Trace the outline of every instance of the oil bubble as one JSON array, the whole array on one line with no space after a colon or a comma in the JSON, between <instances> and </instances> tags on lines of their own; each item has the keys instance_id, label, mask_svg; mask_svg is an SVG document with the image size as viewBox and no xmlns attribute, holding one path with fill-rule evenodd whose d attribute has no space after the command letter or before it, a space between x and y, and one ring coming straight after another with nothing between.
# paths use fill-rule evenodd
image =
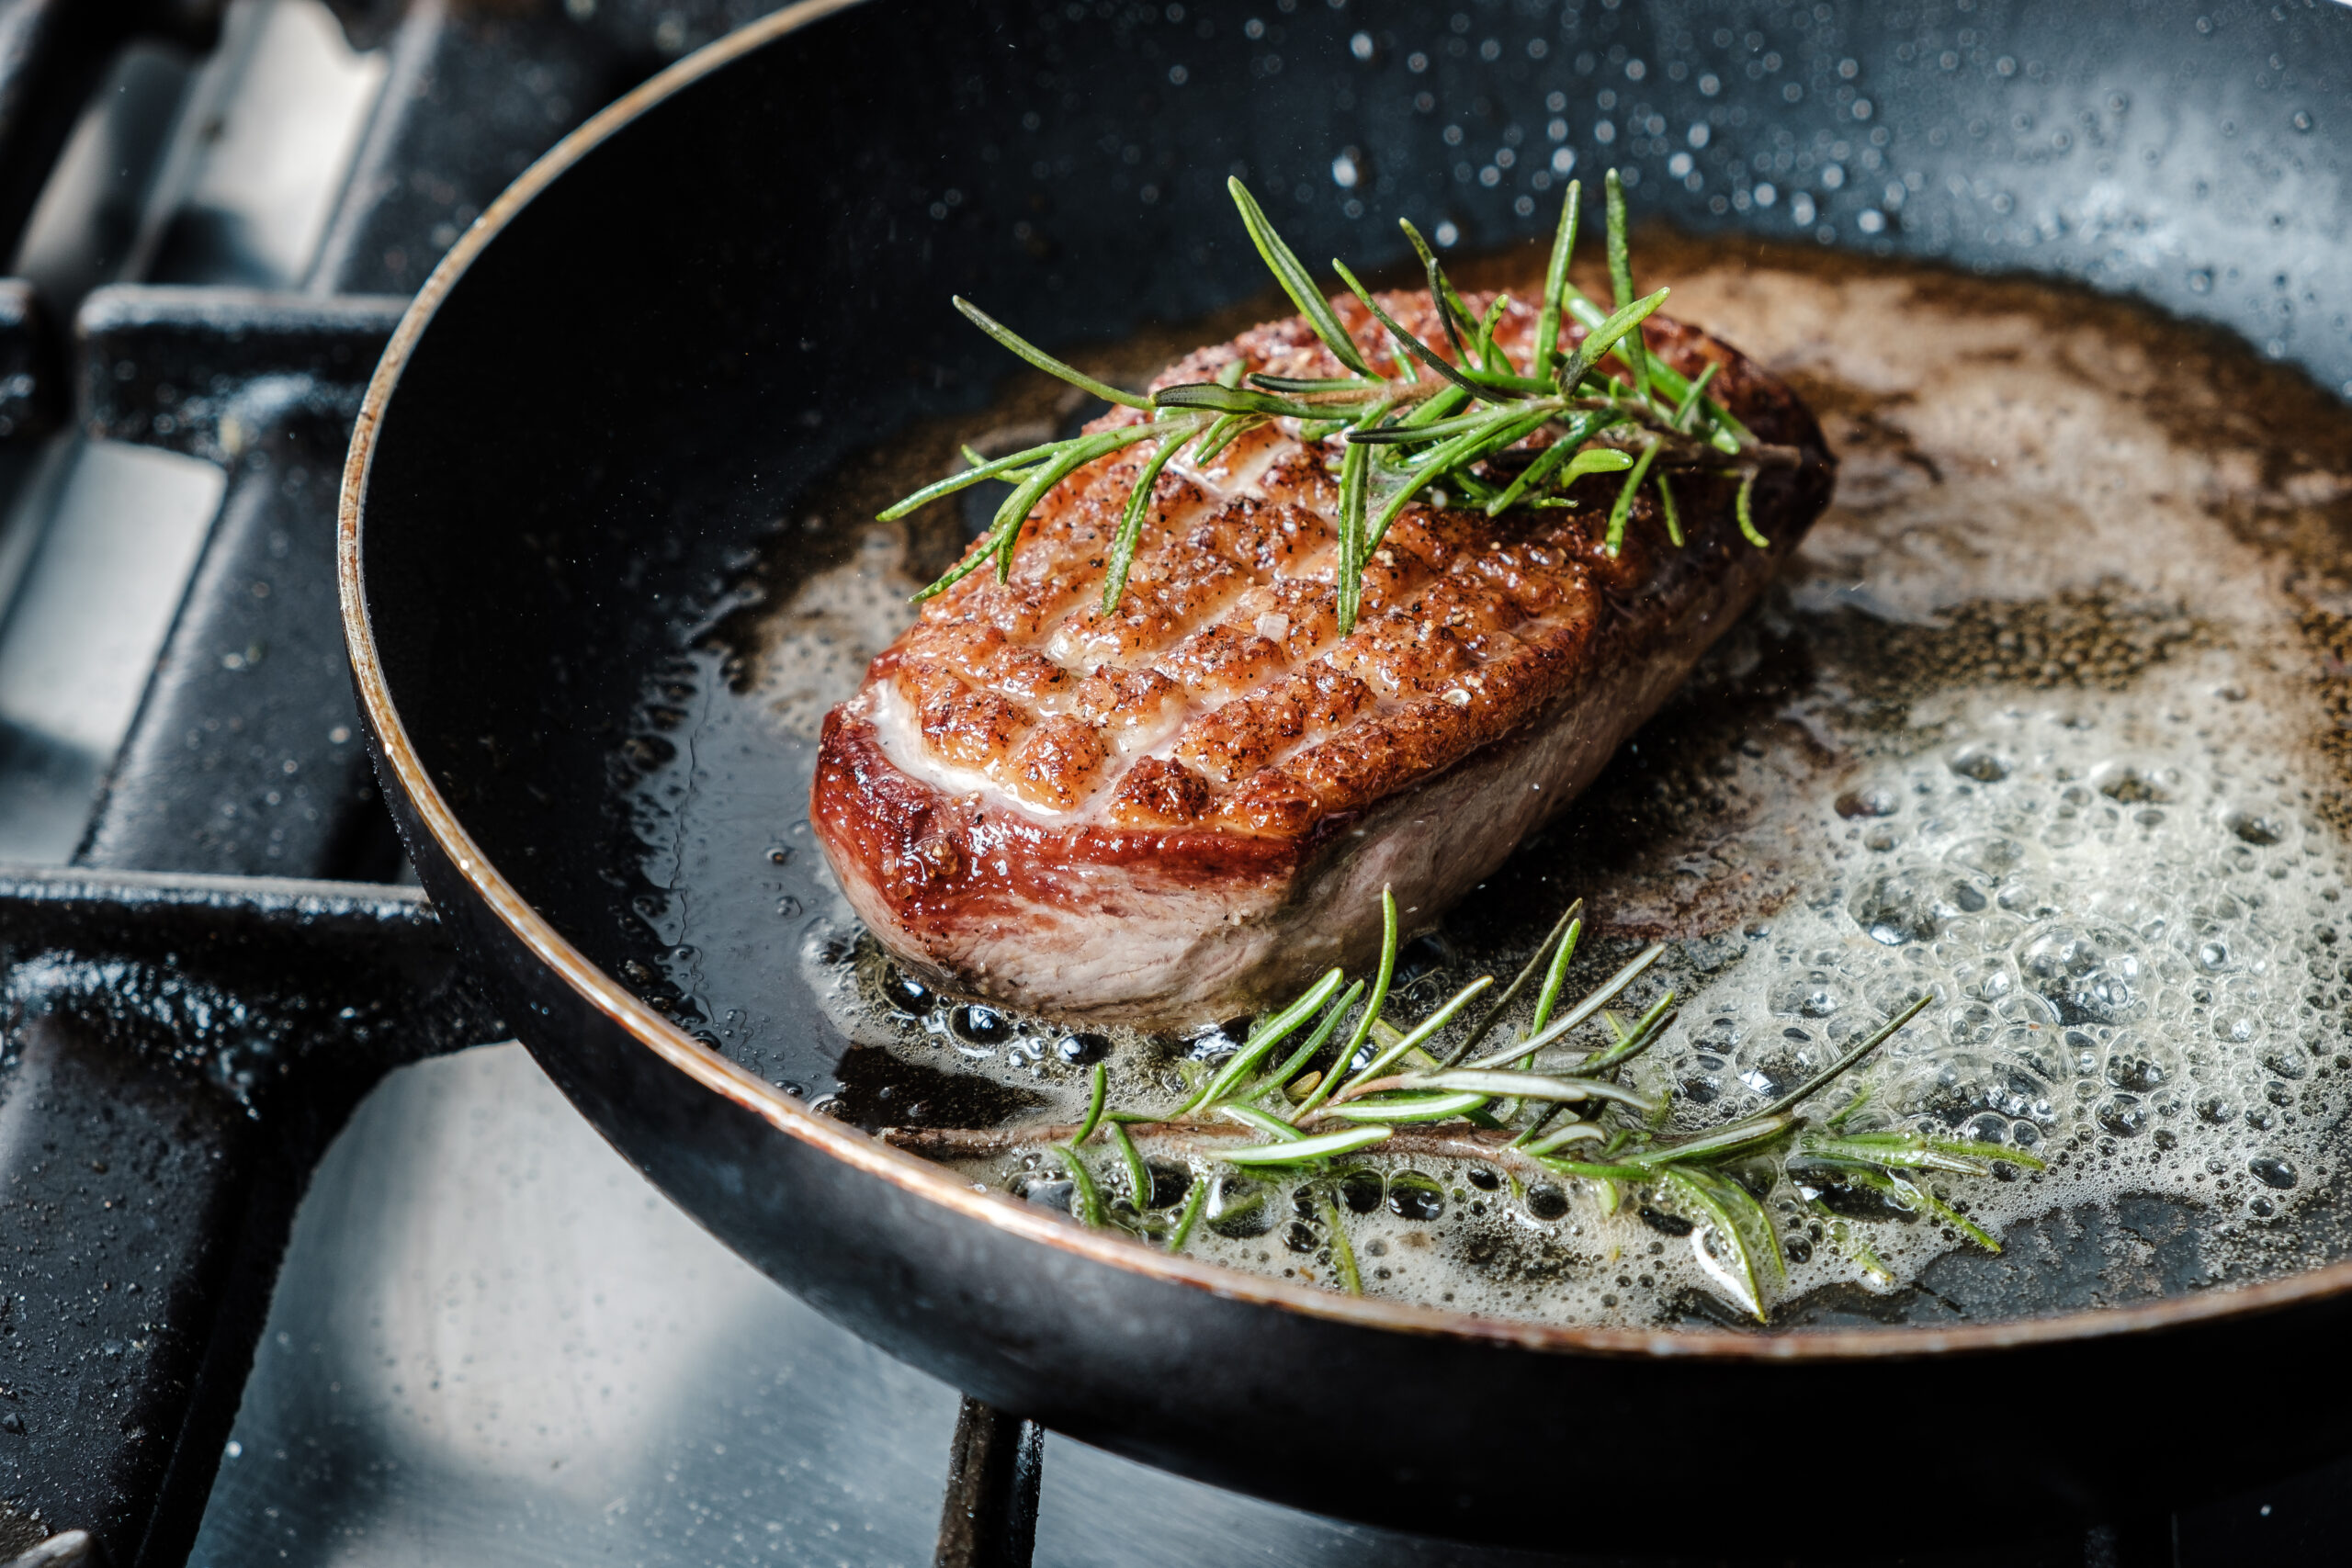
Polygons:
<instances>
[{"instance_id":1,"label":"oil bubble","mask_svg":"<svg viewBox=\"0 0 2352 1568\"><path fill-rule=\"evenodd\" d=\"M1996 783L2007 778L2014 770L2014 761L1991 748L1971 745L1962 748L1952 755L1949 761L1951 772L1982 784Z\"/></svg>"},{"instance_id":2,"label":"oil bubble","mask_svg":"<svg viewBox=\"0 0 2352 1568\"><path fill-rule=\"evenodd\" d=\"M2180 778L2178 769L2110 763L2095 771L2093 777L2099 793L2122 805L2149 805L2168 803L2176 798Z\"/></svg>"},{"instance_id":3,"label":"oil bubble","mask_svg":"<svg viewBox=\"0 0 2352 1568\"><path fill-rule=\"evenodd\" d=\"M1194 1177L1187 1167L1170 1161L1147 1161L1146 1170L1150 1185L1147 1206L1154 1210L1170 1209L1182 1201L1190 1192Z\"/></svg>"},{"instance_id":4,"label":"oil bubble","mask_svg":"<svg viewBox=\"0 0 2352 1568\"><path fill-rule=\"evenodd\" d=\"M1066 1177L1044 1173L1024 1173L1014 1178L1011 1189L1012 1196L1028 1202L1066 1213L1070 1211L1074 1190L1072 1182Z\"/></svg>"},{"instance_id":5,"label":"oil bubble","mask_svg":"<svg viewBox=\"0 0 2352 1568\"><path fill-rule=\"evenodd\" d=\"M2148 1128L2148 1112L2145 1103L2134 1095L2115 1093L2101 1101L2096 1112L2096 1120L2103 1130L2119 1138L2136 1138Z\"/></svg>"},{"instance_id":6,"label":"oil bubble","mask_svg":"<svg viewBox=\"0 0 2352 1568\"><path fill-rule=\"evenodd\" d=\"M2287 835L2287 828L2275 819L2255 813L2233 810L2224 818L2224 823L2237 838L2248 844L2264 847L2276 845L2283 841Z\"/></svg>"},{"instance_id":7,"label":"oil bubble","mask_svg":"<svg viewBox=\"0 0 2352 1568\"><path fill-rule=\"evenodd\" d=\"M1890 947L1931 940L1937 932L1938 918L1934 899L1909 875L1900 873L1888 873L1867 878L1851 899L1849 911L1855 922L1874 941Z\"/></svg>"},{"instance_id":8,"label":"oil bubble","mask_svg":"<svg viewBox=\"0 0 2352 1568\"><path fill-rule=\"evenodd\" d=\"M2307 1075L2308 1063L2293 1046L2280 1045L2265 1051L2259 1058L2261 1065L2282 1079L2300 1080Z\"/></svg>"},{"instance_id":9,"label":"oil bubble","mask_svg":"<svg viewBox=\"0 0 2352 1568\"><path fill-rule=\"evenodd\" d=\"M891 1004L910 1013L921 1014L928 1010L934 1000L934 995L925 984L893 965L888 970L883 982L883 994Z\"/></svg>"},{"instance_id":10,"label":"oil bubble","mask_svg":"<svg viewBox=\"0 0 2352 1568\"><path fill-rule=\"evenodd\" d=\"M1230 1239L1250 1239L1266 1235L1275 1224L1274 1207L1265 1188L1251 1179L1227 1174L1216 1178L1205 1204L1204 1218L1209 1229Z\"/></svg>"},{"instance_id":11,"label":"oil bubble","mask_svg":"<svg viewBox=\"0 0 2352 1568\"><path fill-rule=\"evenodd\" d=\"M1858 789L1849 791L1837 797L1833 807L1840 817L1848 818L1884 818L1894 815L1900 808L1900 798L1891 791L1883 789Z\"/></svg>"},{"instance_id":12,"label":"oil bubble","mask_svg":"<svg viewBox=\"0 0 2352 1568\"><path fill-rule=\"evenodd\" d=\"M2005 875L2021 863L2026 856L2024 846L2012 838L2001 835L1984 835L1963 840L1947 852L1946 858L1953 863L1995 877Z\"/></svg>"},{"instance_id":13,"label":"oil bubble","mask_svg":"<svg viewBox=\"0 0 2352 1568\"><path fill-rule=\"evenodd\" d=\"M2249 1159L2247 1169L2257 1180L2275 1190L2291 1189L2297 1184L2299 1172L2291 1162L2275 1156L2264 1155Z\"/></svg>"},{"instance_id":14,"label":"oil bubble","mask_svg":"<svg viewBox=\"0 0 2352 1568\"><path fill-rule=\"evenodd\" d=\"M1639 1211L1639 1217L1649 1227L1668 1236L1681 1237L1689 1235L1695 1227L1692 1221L1679 1215L1670 1213L1645 1204Z\"/></svg>"},{"instance_id":15,"label":"oil bubble","mask_svg":"<svg viewBox=\"0 0 2352 1568\"><path fill-rule=\"evenodd\" d=\"M1387 1183L1386 1201L1389 1211L1400 1218L1419 1222L1433 1222L1442 1216L1445 1205L1443 1191L1436 1181L1419 1173L1407 1171L1396 1174Z\"/></svg>"},{"instance_id":16,"label":"oil bubble","mask_svg":"<svg viewBox=\"0 0 2352 1568\"><path fill-rule=\"evenodd\" d=\"M1011 1021L1002 1013L992 1008L975 1003L961 1005L954 1009L949 1015L949 1029L960 1040L975 1046L994 1046L1011 1039L1014 1032Z\"/></svg>"},{"instance_id":17,"label":"oil bubble","mask_svg":"<svg viewBox=\"0 0 2352 1568\"><path fill-rule=\"evenodd\" d=\"M1088 1066L1105 1059L1111 1052L1111 1042L1103 1035L1089 1032L1074 1032L1061 1036L1055 1043L1055 1054L1063 1062L1074 1066Z\"/></svg>"},{"instance_id":18,"label":"oil bubble","mask_svg":"<svg viewBox=\"0 0 2352 1568\"><path fill-rule=\"evenodd\" d=\"M2049 929L2029 938L2018 951L2018 965L2027 984L2054 1008L2062 1022L2120 1022L2137 1010L2138 959L2118 933L2092 931L2062 926Z\"/></svg>"}]
</instances>

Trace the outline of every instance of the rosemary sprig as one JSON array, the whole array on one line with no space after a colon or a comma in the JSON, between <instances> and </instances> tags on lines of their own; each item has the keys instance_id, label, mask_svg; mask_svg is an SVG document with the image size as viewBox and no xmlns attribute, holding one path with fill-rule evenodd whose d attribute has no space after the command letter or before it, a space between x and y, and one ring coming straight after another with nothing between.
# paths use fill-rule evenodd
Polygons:
<instances>
[{"instance_id":1,"label":"rosemary sprig","mask_svg":"<svg viewBox=\"0 0 2352 1568\"><path fill-rule=\"evenodd\" d=\"M1410 503L1471 502L1493 516L1515 507L1569 507L1578 480L1605 472L1625 474L1607 515L1606 552L1621 552L1641 487L1653 484L1670 545L1683 544L1671 474L1724 475L1737 479L1736 514L1744 536L1766 548L1752 521L1752 486L1763 468L1794 463L1794 452L1763 444L1707 391L1714 366L1690 378L1648 355L1639 329L1669 291L1634 296L1623 187L1614 170L1607 175L1606 249L1613 301L1605 312L1568 281L1582 194L1578 181L1567 186L1526 364L1516 364L1494 334L1508 300L1499 295L1478 321L1416 228L1401 225L1419 257L1444 339L1442 349L1406 329L1341 262L1332 269L1395 348L1390 374L1382 374L1240 180L1227 182L1246 232L1276 280L1347 376L1316 379L1239 374L1239 361L1214 381L1170 385L1146 396L1109 385L1046 353L959 297L954 306L993 339L1027 362L1104 400L1145 413L1143 422L1088 433L984 462L916 491L880 514L887 521L988 479L1016 486L965 558L914 597L933 598L989 562L1005 581L1025 522L1048 493L1081 468L1146 441L1155 445L1130 488L1105 574L1102 608L1108 615L1123 597L1162 471L1180 459L1203 468L1241 434L1265 427L1322 449L1340 483L1336 581L1340 634L1349 635L1361 616L1363 580L1388 528ZM1612 355L1629 369L1631 384L1602 374L1600 362ZM1569 320L1584 328L1583 341L1564 352L1560 333Z\"/></svg>"},{"instance_id":2,"label":"rosemary sprig","mask_svg":"<svg viewBox=\"0 0 2352 1568\"><path fill-rule=\"evenodd\" d=\"M1251 1030L1242 1046L1171 1111L1153 1112L1108 1106L1105 1066L1092 1068L1084 1119L1059 1143L1054 1129L1033 1132L1070 1176L1072 1215L1089 1226L1114 1224L1080 1150L1100 1132L1116 1150L1133 1201L1133 1225L1182 1250L1198 1222L1214 1168L1307 1172L1330 1238L1332 1270L1344 1290L1362 1289L1340 1213L1322 1186L1336 1162L1383 1151L1487 1162L1518 1180L1554 1178L1594 1183L1610 1213L1629 1188L1692 1217L1701 1267L1759 1321L1788 1266L1764 1200L1784 1182L1809 1207L1829 1216L1836 1247L1872 1279L1884 1279L1883 1265L1819 1199L1831 1187L1861 1188L1951 1227L1972 1243L1997 1252L1997 1239L1915 1179L1921 1173L1982 1178L2002 1164L2040 1170L2041 1161L2013 1148L1898 1129L1856 1130L1867 1089L1818 1113L1806 1107L1871 1056L1929 1004L1921 995L1788 1093L1734 1121L1693 1132L1668 1133L1671 1095L1617 1078L1662 1039L1676 1019L1670 989L1629 1024L1608 1007L1663 953L1662 943L1644 950L1564 1013L1555 1015L1583 925L1581 900L1570 906L1498 1003L1442 1059L1425 1049L1494 984L1478 976L1408 1028L1385 1018L1401 927L1392 894L1383 890L1384 943L1370 987L1335 967ZM1191 1156L1196 1179L1174 1224L1148 1215L1151 1180L1137 1144L1165 1139ZM1518 1040L1462 1063L1540 974L1543 984ZM1597 1018L1612 1037L1558 1069L1532 1071L1532 1060ZM910 1138L965 1153L1021 1146L1021 1134L961 1135L927 1130ZM1362 998L1366 1004L1329 1066L1308 1073ZM1269 1071L1273 1050L1313 1021L1306 1042ZM1255 1103L1277 1093L1298 1106L1285 1120Z\"/></svg>"}]
</instances>

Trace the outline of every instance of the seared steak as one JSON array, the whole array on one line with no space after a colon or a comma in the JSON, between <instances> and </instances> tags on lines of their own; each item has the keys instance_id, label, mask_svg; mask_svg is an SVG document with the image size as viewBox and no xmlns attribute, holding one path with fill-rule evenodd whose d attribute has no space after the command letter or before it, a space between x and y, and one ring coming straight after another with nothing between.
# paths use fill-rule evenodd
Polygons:
<instances>
[{"instance_id":1,"label":"seared steak","mask_svg":"<svg viewBox=\"0 0 2352 1568\"><path fill-rule=\"evenodd\" d=\"M1752 514L1769 549L1741 537L1732 477L1684 472L1673 481L1686 543L1675 548L1645 488L1617 559L1601 548L1618 475L1578 480L1573 508L1484 512L1412 504L1399 515L1366 575L1360 622L1341 639L1336 618L1337 440L1309 446L1266 427L1197 468L1173 463L1159 480L1132 575L1115 611L1100 608L1111 543L1148 443L1093 464L1051 492L1031 519L1004 584L985 569L926 604L916 624L872 664L863 691L827 716L811 813L841 885L882 943L929 982L1056 1015L1169 1024L1227 1017L1261 1006L1335 963L1360 964L1378 947L1380 887L1392 884L1408 924L1425 924L1491 872L1524 836L1568 803L1758 592L1828 499L1835 469L1812 415L1785 386L1702 332L1654 316L1644 332L1651 351L1687 374L1719 364L1711 392L1762 439L1800 456L1758 479ZM1236 356L1271 375L1328 378L1340 367L1295 317L1188 356L1158 384L1207 380ZM1381 331L1351 299L1334 306L1376 368L1394 365ZM1385 307L1430 342L1441 333L1426 294L1384 297ZM1522 359L1536 312L1515 305L1496 334ZM1121 408L1100 429L1145 417Z\"/></svg>"}]
</instances>

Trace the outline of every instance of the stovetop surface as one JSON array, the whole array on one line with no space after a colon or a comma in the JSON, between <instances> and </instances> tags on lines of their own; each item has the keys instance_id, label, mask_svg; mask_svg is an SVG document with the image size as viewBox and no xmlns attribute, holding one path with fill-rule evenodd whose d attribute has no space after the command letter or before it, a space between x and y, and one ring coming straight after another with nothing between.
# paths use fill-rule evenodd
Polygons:
<instances>
[{"instance_id":1,"label":"stovetop surface","mask_svg":"<svg viewBox=\"0 0 2352 1568\"><path fill-rule=\"evenodd\" d=\"M401 1071L362 1108L312 1181L193 1562L214 1568L271 1561L300 1564L803 1563L879 1568L930 1561L956 1404L955 1391L880 1354L753 1272L639 1178L571 1111L519 1047L499 1045ZM1048 1438L1037 1551L1039 1564L1433 1564L1530 1565L1553 1560L1521 1553L1482 1553L1374 1532L1217 1493L1061 1438Z\"/></svg>"},{"instance_id":2,"label":"stovetop surface","mask_svg":"<svg viewBox=\"0 0 2352 1568\"><path fill-rule=\"evenodd\" d=\"M299 1215L257 1359L191 1562L204 1568L277 1562L344 1568L521 1568L544 1564L807 1564L813 1568L911 1568L930 1561L957 1398L951 1389L876 1352L756 1274L650 1187L588 1129L519 1047L507 1044L400 1069L364 1104L320 1168ZM1213 1562L1296 1568L1529 1568L1602 1560L1482 1550L1359 1528L1232 1495L1049 1436L1035 1553L1039 1568L1193 1568ZM2179 1568L2341 1564L2352 1491L2350 1462L2185 1514L2177 1520ZM1952 1499L1953 1540L1886 1542L1886 1562L2099 1568L2105 1542L2014 1540L1967 1499ZM1802 1563L1809 1543L1765 1523L1757 1562ZM2248 1440L2249 1434L2182 1434L2185 1442ZM1564 1494L1578 1462L1563 1455Z\"/></svg>"}]
</instances>

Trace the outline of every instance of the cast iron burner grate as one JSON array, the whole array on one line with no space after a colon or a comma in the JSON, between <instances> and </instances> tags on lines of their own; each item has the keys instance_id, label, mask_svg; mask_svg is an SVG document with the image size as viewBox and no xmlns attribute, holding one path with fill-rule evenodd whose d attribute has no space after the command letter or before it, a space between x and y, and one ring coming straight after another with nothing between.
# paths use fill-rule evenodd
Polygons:
<instances>
[{"instance_id":1,"label":"cast iron burner grate","mask_svg":"<svg viewBox=\"0 0 2352 1568\"><path fill-rule=\"evenodd\" d=\"M653 68L768 7L756 0L568 0L561 6L334 0L354 42L381 51L388 74L309 275L293 292L125 282L60 302L19 280L0 281L0 457L22 456L66 427L209 460L227 477L194 574L71 868L0 874L0 999L6 1028L0 1129L0 1542L14 1565L111 1562L161 1568L186 1561L250 1369L278 1261L308 1174L356 1104L394 1066L504 1033L473 998L419 894L390 885L399 856L361 750L339 630L333 558L336 481L361 389L409 295L464 223L565 130ZM70 130L109 65L140 39L201 52L220 39L225 0L0 0L0 233L16 245ZM1034 1426L967 1400L957 1420L936 1562L1002 1568L1029 1562L1037 1513L1041 1436ZM2240 1560L2231 1507L2108 1530L2006 1561L2207 1564ZM2336 1498L2312 1512L2352 1525L2342 1487L2324 1476L2289 1483ZM74 307L71 352L49 321L58 305ZM2322 1516L2311 1540L2342 1539Z\"/></svg>"},{"instance_id":2,"label":"cast iron burner grate","mask_svg":"<svg viewBox=\"0 0 2352 1568\"><path fill-rule=\"evenodd\" d=\"M75 418L90 437L141 444L217 463L228 479L191 581L71 868L0 878L0 942L8 1038L0 1184L10 1277L0 1303L0 1546L21 1562L178 1563L189 1551L253 1357L273 1277L307 1173L360 1098L394 1066L505 1033L469 996L430 911L413 889L380 885L399 860L362 749L341 641L334 560L336 484L362 389L410 294L461 227L571 124L662 64L771 7L755 0L514 6L336 0L352 42L382 51L389 72L305 286L298 291L118 283L78 301L70 356L32 283L0 280L0 442L22 453ZM0 6L0 232L16 251L53 164L111 63L141 40L202 51L220 42L224 0L8 0ZM958 1426L939 1561L971 1565L1027 1562L1037 1497L1036 1429L968 1405Z\"/></svg>"}]
</instances>

